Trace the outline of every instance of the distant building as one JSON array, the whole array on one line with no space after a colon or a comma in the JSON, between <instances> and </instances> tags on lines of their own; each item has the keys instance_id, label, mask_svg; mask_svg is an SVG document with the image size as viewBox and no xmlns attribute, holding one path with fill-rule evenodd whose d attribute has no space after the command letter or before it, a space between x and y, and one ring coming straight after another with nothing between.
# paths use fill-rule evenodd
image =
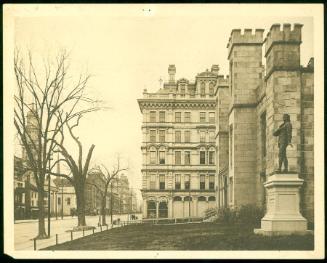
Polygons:
<instances>
[{"instance_id":1,"label":"distant building","mask_svg":"<svg viewBox=\"0 0 327 263\"><path fill-rule=\"evenodd\" d=\"M37 218L39 209L38 206L38 193L33 173L27 169L26 163L22 158L15 156L15 165L14 188L14 219L17 220L26 219ZM56 209L57 189L52 182L52 186L50 183L50 212L53 217L56 213ZM44 190L45 197L44 202L45 212L47 216L48 210L48 180L45 181Z\"/></svg>"},{"instance_id":2,"label":"distant building","mask_svg":"<svg viewBox=\"0 0 327 263\"><path fill-rule=\"evenodd\" d=\"M110 214L112 205L113 214L119 214L130 213L134 207L136 212L135 205L137 204L136 197L135 193L130 190L128 176L122 175L112 180L111 184L109 185L106 200L106 214ZM86 207L86 212L89 214L99 214L101 210L101 201L102 195L98 189L104 189L105 182L101 176L98 171L91 170L88 174L86 185L85 197Z\"/></svg>"},{"instance_id":3,"label":"distant building","mask_svg":"<svg viewBox=\"0 0 327 263\"><path fill-rule=\"evenodd\" d=\"M56 212L58 216L69 216L76 215L77 207L76 197L75 190L73 186L68 180L63 178L57 177L58 178L54 179L54 183L57 189L57 199Z\"/></svg>"}]
</instances>

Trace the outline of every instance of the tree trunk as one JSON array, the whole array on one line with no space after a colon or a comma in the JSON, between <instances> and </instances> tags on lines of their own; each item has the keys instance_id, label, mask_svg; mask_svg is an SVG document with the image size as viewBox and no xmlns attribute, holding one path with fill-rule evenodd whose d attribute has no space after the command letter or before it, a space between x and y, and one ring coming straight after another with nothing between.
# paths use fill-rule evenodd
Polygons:
<instances>
[{"instance_id":1,"label":"tree trunk","mask_svg":"<svg viewBox=\"0 0 327 263\"><path fill-rule=\"evenodd\" d=\"M43 189L38 189L38 210L39 208L38 217L38 234L36 238L39 239L44 239L48 237L45 231L44 210L45 212L44 205L44 193Z\"/></svg>"},{"instance_id":2,"label":"tree trunk","mask_svg":"<svg viewBox=\"0 0 327 263\"><path fill-rule=\"evenodd\" d=\"M102 213L102 225L106 225L106 209L105 211L106 205L106 196L104 197L103 198L101 203L102 207L101 211Z\"/></svg>"},{"instance_id":3,"label":"tree trunk","mask_svg":"<svg viewBox=\"0 0 327 263\"><path fill-rule=\"evenodd\" d=\"M85 213L85 202L84 187L82 186L77 186L79 187L75 187L76 196L77 202L77 208L78 222L78 226L86 226Z\"/></svg>"}]
</instances>

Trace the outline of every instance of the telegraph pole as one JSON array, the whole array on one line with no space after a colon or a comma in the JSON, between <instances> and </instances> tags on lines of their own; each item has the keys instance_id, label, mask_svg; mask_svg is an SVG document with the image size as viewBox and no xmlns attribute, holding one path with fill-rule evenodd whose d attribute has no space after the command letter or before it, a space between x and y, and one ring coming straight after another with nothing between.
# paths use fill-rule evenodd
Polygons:
<instances>
[{"instance_id":1,"label":"telegraph pole","mask_svg":"<svg viewBox=\"0 0 327 263\"><path fill-rule=\"evenodd\" d=\"M113 181L111 181L110 185L111 193L110 204L110 208L111 212L110 210L111 220L111 225L113 222Z\"/></svg>"},{"instance_id":2,"label":"telegraph pole","mask_svg":"<svg viewBox=\"0 0 327 263\"><path fill-rule=\"evenodd\" d=\"M49 166L48 170L49 168L48 179L48 236L50 239L50 221L51 223L50 217L51 213L50 204L51 204L50 199L51 195L50 188L51 181L50 170L51 166L50 165L52 159L51 158L50 156L49 161Z\"/></svg>"}]
</instances>

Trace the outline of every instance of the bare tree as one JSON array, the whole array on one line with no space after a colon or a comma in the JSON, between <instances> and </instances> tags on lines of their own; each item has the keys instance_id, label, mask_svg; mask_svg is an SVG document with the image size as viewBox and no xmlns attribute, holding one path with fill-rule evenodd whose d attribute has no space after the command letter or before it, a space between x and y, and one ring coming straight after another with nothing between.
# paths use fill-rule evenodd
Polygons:
<instances>
[{"instance_id":1,"label":"bare tree","mask_svg":"<svg viewBox=\"0 0 327 263\"><path fill-rule=\"evenodd\" d=\"M85 193L86 179L92 155L95 146L93 143L88 150L84 164L83 163L83 147L81 142L79 138L74 134L73 129L79 125L80 120L83 115L82 114L77 117L75 125L70 125L69 122L65 123L70 135L77 145L78 147L78 155L77 160L75 159L64 144L64 131L61 132L62 137L60 141L54 140L55 145L56 145L58 150L65 159L60 159L55 162L52 167L53 167L59 162L64 161L68 166L70 170L70 174L59 174L53 171L49 171L50 174L58 176L64 177L69 180L72 185L74 186L76 197L77 202L78 228L82 228L86 226L85 211Z\"/></svg>"},{"instance_id":2,"label":"bare tree","mask_svg":"<svg viewBox=\"0 0 327 263\"><path fill-rule=\"evenodd\" d=\"M88 103L93 102L84 95L84 90L90 76L88 75L84 77L80 75L79 80L71 84L65 82L69 68L68 61L68 54L64 51L57 56L54 64L49 62L43 62L43 70L40 69L42 63L35 63L30 52L25 60L20 52L16 50L14 58L14 71L16 79L17 87L14 98L15 102L14 111L14 124L16 128L26 156L26 161L35 182L38 193L38 232L37 239L46 238L44 216L45 212L44 205L44 198L45 196L44 185L46 173L50 171L47 167L56 146L56 141L63 137L63 126L74 120L79 119L86 113L97 110L97 107L88 107L87 109L79 107L82 102Z\"/></svg>"},{"instance_id":3,"label":"bare tree","mask_svg":"<svg viewBox=\"0 0 327 263\"><path fill-rule=\"evenodd\" d=\"M102 219L102 225L106 225L106 213L105 209L106 207L107 197L109 186L113 181L113 180L118 179L119 174L123 171L125 171L129 169L126 167L122 168L120 165L120 159L121 158L117 157L117 164L113 166L112 170L110 172L105 165L101 164L101 166L97 166L91 170L96 172L100 175L103 182L104 183L100 185L89 181L86 183L95 186L99 192L101 196L101 211L100 211Z\"/></svg>"}]
</instances>

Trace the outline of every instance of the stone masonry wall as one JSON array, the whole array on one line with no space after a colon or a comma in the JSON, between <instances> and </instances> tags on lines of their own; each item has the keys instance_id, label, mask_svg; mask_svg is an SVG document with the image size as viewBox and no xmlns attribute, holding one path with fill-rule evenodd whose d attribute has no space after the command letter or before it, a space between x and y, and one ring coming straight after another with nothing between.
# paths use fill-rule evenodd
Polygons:
<instances>
[{"instance_id":1,"label":"stone masonry wall","mask_svg":"<svg viewBox=\"0 0 327 263\"><path fill-rule=\"evenodd\" d=\"M228 167L228 113L230 97L229 96L229 89L227 85L223 87L218 87L216 96L217 100L216 103L217 111L216 109L217 114L216 123L216 142L217 156L216 154L217 162L216 160L217 167L216 186L219 186L219 180L223 181L223 176L218 173L227 167ZM219 191L217 191L217 202L218 206L223 203L218 199L223 198L219 195Z\"/></svg>"},{"instance_id":2,"label":"stone masonry wall","mask_svg":"<svg viewBox=\"0 0 327 263\"><path fill-rule=\"evenodd\" d=\"M301 116L301 90L300 71L274 71L267 82L267 175L274 173L278 167L278 154L279 150L278 145L278 137L274 137L273 133L283 122L283 114L288 113L290 116L292 127L292 143L293 147L289 146L287 148L288 165L289 171L300 173L300 148L301 122L300 124Z\"/></svg>"},{"instance_id":3,"label":"stone masonry wall","mask_svg":"<svg viewBox=\"0 0 327 263\"><path fill-rule=\"evenodd\" d=\"M234 121L233 126L234 134L233 138L234 142L233 153L234 159L233 163L234 191L234 206L239 206L247 204L253 204L257 201L255 199L256 185L256 137L256 108L238 108L234 113Z\"/></svg>"},{"instance_id":4,"label":"stone masonry wall","mask_svg":"<svg viewBox=\"0 0 327 263\"><path fill-rule=\"evenodd\" d=\"M302 159L301 168L302 172L301 175L304 180L304 184L302 187L302 207L303 216L310 222L314 222L314 76L313 72L302 73L302 111L301 128L303 133L302 144Z\"/></svg>"},{"instance_id":5,"label":"stone masonry wall","mask_svg":"<svg viewBox=\"0 0 327 263\"><path fill-rule=\"evenodd\" d=\"M262 85L262 76L263 72L262 61L262 50L263 30L256 29L253 34L251 29L245 29L243 34L238 30L233 30L228 45L229 50L230 76L230 94L231 98L229 120L229 126L233 128L233 135L231 148L232 160L229 160L230 165L229 176L233 178L233 187L232 191L233 195L232 201L230 205L235 207L256 202L255 194L249 194L256 191L256 133L256 108L257 98L256 93L258 86Z\"/></svg>"}]
</instances>

